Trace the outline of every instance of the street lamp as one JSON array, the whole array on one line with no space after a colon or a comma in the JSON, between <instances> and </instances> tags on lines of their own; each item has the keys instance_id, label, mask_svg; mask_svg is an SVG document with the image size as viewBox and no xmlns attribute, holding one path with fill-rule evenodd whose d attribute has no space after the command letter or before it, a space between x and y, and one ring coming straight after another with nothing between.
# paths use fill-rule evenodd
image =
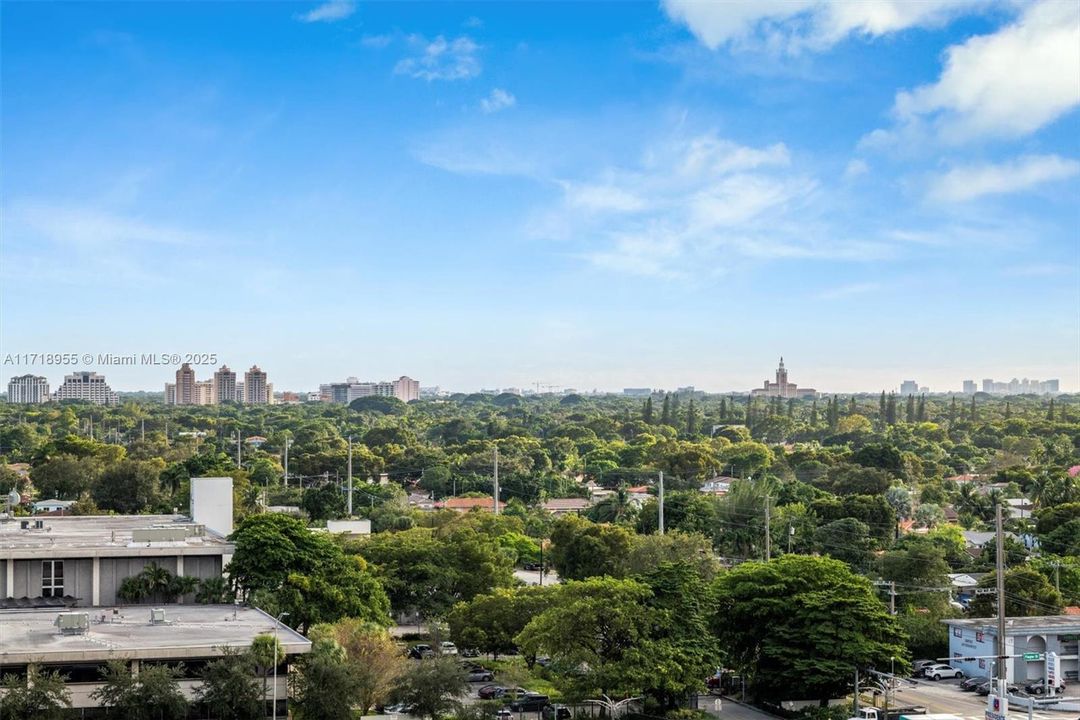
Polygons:
<instances>
[{"instance_id":1,"label":"street lamp","mask_svg":"<svg viewBox=\"0 0 1080 720\"><path fill-rule=\"evenodd\" d=\"M274 630L273 660L274 664L272 703L272 714L273 720L277 720L277 668L279 663L277 658L278 650L278 629L280 626L282 618L288 616L289 612L283 611L277 617L275 621Z\"/></svg>"}]
</instances>

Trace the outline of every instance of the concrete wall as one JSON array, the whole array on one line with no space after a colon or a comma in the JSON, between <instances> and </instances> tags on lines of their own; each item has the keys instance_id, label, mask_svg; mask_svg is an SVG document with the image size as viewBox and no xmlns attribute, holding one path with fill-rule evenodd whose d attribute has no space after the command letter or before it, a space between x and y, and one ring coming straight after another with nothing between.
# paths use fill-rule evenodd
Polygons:
<instances>
[{"instance_id":1,"label":"concrete wall","mask_svg":"<svg viewBox=\"0 0 1080 720\"><path fill-rule=\"evenodd\" d=\"M117 591L125 578L139 573L153 561L173 573L203 579L222 576L223 556L215 555L182 556L182 572L178 572L181 561L177 556L100 558L99 594L98 604L104 606L118 604ZM11 589L7 587L7 560L0 562L0 597L34 598L41 597L42 560L15 560L13 567L13 581ZM94 605L93 578L93 558L79 558L75 559L64 559L64 593L79 599L77 606L86 607Z\"/></svg>"},{"instance_id":2,"label":"concrete wall","mask_svg":"<svg viewBox=\"0 0 1080 720\"><path fill-rule=\"evenodd\" d=\"M190 479L190 515L192 520L223 536L231 535L233 528L233 480L228 477L203 477Z\"/></svg>"}]
</instances>

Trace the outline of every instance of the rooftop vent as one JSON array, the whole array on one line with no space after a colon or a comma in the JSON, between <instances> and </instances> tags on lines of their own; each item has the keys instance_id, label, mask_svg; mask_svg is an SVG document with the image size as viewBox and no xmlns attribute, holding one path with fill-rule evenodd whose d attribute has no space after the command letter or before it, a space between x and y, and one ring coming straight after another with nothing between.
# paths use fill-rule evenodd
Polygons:
<instances>
[{"instance_id":1,"label":"rooftop vent","mask_svg":"<svg viewBox=\"0 0 1080 720\"><path fill-rule=\"evenodd\" d=\"M89 632L90 624L90 618L89 613L83 612L66 612L58 614L55 624L63 635L81 635Z\"/></svg>"},{"instance_id":2,"label":"rooftop vent","mask_svg":"<svg viewBox=\"0 0 1080 720\"><path fill-rule=\"evenodd\" d=\"M187 529L183 527L152 527L150 528L133 529L132 534L132 540L136 543L169 542L183 542L187 539L188 535Z\"/></svg>"}]
</instances>

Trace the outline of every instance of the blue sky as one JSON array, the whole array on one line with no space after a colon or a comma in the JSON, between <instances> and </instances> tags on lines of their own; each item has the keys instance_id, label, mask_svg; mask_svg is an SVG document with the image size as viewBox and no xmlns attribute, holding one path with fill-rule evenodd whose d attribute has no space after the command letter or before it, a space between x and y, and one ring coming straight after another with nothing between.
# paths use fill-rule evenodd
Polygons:
<instances>
[{"instance_id":1,"label":"blue sky","mask_svg":"<svg viewBox=\"0 0 1080 720\"><path fill-rule=\"evenodd\" d=\"M582 389L688 385L718 391L757 386L785 355L793 381L830 391L881 390L911 377L935 390L958 389L965 378L1060 377L1064 388L1080 390L1080 7L1070 0L1032 3L955 0L828 2L497 3L325 3L3 3L0 352L213 352L234 368L262 365L278 389L306 389L350 375L376 380L406 374L450 390L552 384ZM168 368L104 369L116 389L161 388ZM64 369L6 364L6 375L37 372L58 383Z\"/></svg>"}]
</instances>

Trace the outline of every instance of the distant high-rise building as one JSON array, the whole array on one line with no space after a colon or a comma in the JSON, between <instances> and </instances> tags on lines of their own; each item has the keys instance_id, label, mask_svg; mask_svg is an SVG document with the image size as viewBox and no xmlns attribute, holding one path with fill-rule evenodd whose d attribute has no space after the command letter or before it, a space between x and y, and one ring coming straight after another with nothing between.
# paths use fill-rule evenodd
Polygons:
<instances>
[{"instance_id":1,"label":"distant high-rise building","mask_svg":"<svg viewBox=\"0 0 1080 720\"><path fill-rule=\"evenodd\" d=\"M208 379L203 381L196 381L194 385L193 398L193 404L198 405L210 405L215 404L214 391L214 384L212 380Z\"/></svg>"},{"instance_id":2,"label":"distant high-rise building","mask_svg":"<svg viewBox=\"0 0 1080 720\"><path fill-rule=\"evenodd\" d=\"M176 405L176 383L165 383L164 390L164 401L166 405Z\"/></svg>"},{"instance_id":3,"label":"distant high-rise building","mask_svg":"<svg viewBox=\"0 0 1080 720\"><path fill-rule=\"evenodd\" d=\"M56 401L69 400L80 400L102 405L114 405L118 403L118 395L108 385L105 377L95 372L85 371L79 371L66 376L62 385L56 390L55 397Z\"/></svg>"},{"instance_id":4,"label":"distant high-rise building","mask_svg":"<svg viewBox=\"0 0 1080 720\"><path fill-rule=\"evenodd\" d=\"M647 397L651 396L653 392L651 388L623 388L623 396L634 397Z\"/></svg>"},{"instance_id":5,"label":"distant high-rise building","mask_svg":"<svg viewBox=\"0 0 1080 720\"><path fill-rule=\"evenodd\" d=\"M30 374L12 377L8 385L8 403L37 404L47 402L49 398L49 384L47 378Z\"/></svg>"},{"instance_id":6,"label":"distant high-rise building","mask_svg":"<svg viewBox=\"0 0 1080 720\"><path fill-rule=\"evenodd\" d=\"M175 389L175 399L174 404L179 405L189 405L196 404L195 399L195 388L196 380L194 371L188 363L184 363L176 372Z\"/></svg>"},{"instance_id":7,"label":"distant high-rise building","mask_svg":"<svg viewBox=\"0 0 1080 720\"><path fill-rule=\"evenodd\" d=\"M994 390L994 381L991 379L983 379L981 385L982 383L982 391L985 393L992 393Z\"/></svg>"},{"instance_id":8,"label":"distant high-rise building","mask_svg":"<svg viewBox=\"0 0 1080 720\"><path fill-rule=\"evenodd\" d=\"M420 396L420 386L419 381L410 378L406 376L402 376L397 380L393 381L392 385L393 395L403 402L407 403L415 400L419 400Z\"/></svg>"},{"instance_id":9,"label":"distant high-rise building","mask_svg":"<svg viewBox=\"0 0 1080 720\"><path fill-rule=\"evenodd\" d=\"M1055 379L1043 381L1026 378L1020 379L1014 378L1007 382L999 382L989 379L982 379L982 391L989 394L1006 395L1029 394L1057 394L1059 390L1059 381Z\"/></svg>"},{"instance_id":10,"label":"distant high-rise building","mask_svg":"<svg viewBox=\"0 0 1080 720\"><path fill-rule=\"evenodd\" d=\"M214 397L214 403L233 402L242 401L242 397L238 396L237 391L237 386L236 373L230 370L227 365L224 365L215 372L213 377Z\"/></svg>"},{"instance_id":11,"label":"distant high-rise building","mask_svg":"<svg viewBox=\"0 0 1080 720\"><path fill-rule=\"evenodd\" d=\"M976 383L972 380L963 380L963 394L970 395L974 395L977 391L977 387Z\"/></svg>"},{"instance_id":12,"label":"distant high-rise building","mask_svg":"<svg viewBox=\"0 0 1080 720\"><path fill-rule=\"evenodd\" d=\"M759 396L789 398L810 398L817 397L817 391L812 388L799 388L796 384L788 382L788 373L781 356L775 375L775 382L764 381L763 387L753 389L750 393L754 396Z\"/></svg>"},{"instance_id":13,"label":"distant high-rise building","mask_svg":"<svg viewBox=\"0 0 1080 720\"><path fill-rule=\"evenodd\" d=\"M246 372L244 376L244 402L248 404L267 404L267 374L254 364L251 369Z\"/></svg>"},{"instance_id":14,"label":"distant high-rise building","mask_svg":"<svg viewBox=\"0 0 1080 720\"><path fill-rule=\"evenodd\" d=\"M913 380L906 380L901 383L900 390L900 395L902 396L915 395L919 393L919 387L917 382Z\"/></svg>"},{"instance_id":15,"label":"distant high-rise building","mask_svg":"<svg viewBox=\"0 0 1080 720\"><path fill-rule=\"evenodd\" d=\"M320 385L320 401L347 404L359 398L374 396L391 397L396 397L404 402L420 399L420 385L418 381L402 375L398 380L392 381L370 382L361 382L355 377L348 377L345 382L324 384Z\"/></svg>"}]
</instances>

